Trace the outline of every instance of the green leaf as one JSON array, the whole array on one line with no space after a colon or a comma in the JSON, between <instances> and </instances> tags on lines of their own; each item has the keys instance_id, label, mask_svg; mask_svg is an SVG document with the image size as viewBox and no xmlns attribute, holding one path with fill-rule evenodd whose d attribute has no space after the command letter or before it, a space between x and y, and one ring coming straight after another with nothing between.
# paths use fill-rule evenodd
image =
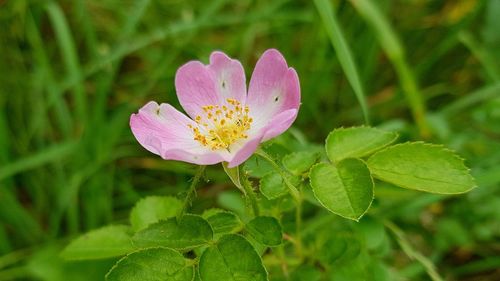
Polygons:
<instances>
[{"instance_id":1,"label":"green leaf","mask_svg":"<svg viewBox=\"0 0 500 281\"><path fill-rule=\"evenodd\" d=\"M114 267L110 270L106 276L106 281L192 281L194 277L194 267L192 262L186 259L177 251L167 248L160 247L156 248L150 248L138 251L130 254L118 261Z\"/></svg>"},{"instance_id":2,"label":"green leaf","mask_svg":"<svg viewBox=\"0 0 500 281\"><path fill-rule=\"evenodd\" d=\"M281 226L279 222L276 218L267 216L258 216L253 219L246 225L246 229L250 235L254 237L257 241L265 245L270 246L276 246L282 244L282 230Z\"/></svg>"},{"instance_id":3,"label":"green leaf","mask_svg":"<svg viewBox=\"0 0 500 281\"><path fill-rule=\"evenodd\" d=\"M326 140L326 146L325 146L328 158L333 162L338 162L347 158L360 158L371 154L378 150L379 150L395 141L398 137L396 133L363 126L363 127L342 128L332 131L328 136Z\"/></svg>"},{"instance_id":4,"label":"green leaf","mask_svg":"<svg viewBox=\"0 0 500 281\"><path fill-rule=\"evenodd\" d=\"M38 246L30 252L30 256L24 256L22 269L25 274L21 276L16 273L11 275L9 272L16 272L9 269L11 262L18 262L19 257L12 259L13 258L3 259L0 272L1 279L5 280L26 280L49 281L78 281L103 280L103 277L116 262L117 258L113 258L94 260L81 260L68 262L60 257L60 248L57 244L48 242Z\"/></svg>"},{"instance_id":5,"label":"green leaf","mask_svg":"<svg viewBox=\"0 0 500 281\"><path fill-rule=\"evenodd\" d=\"M321 245L321 250L317 253L317 257L325 267L331 267L335 268L339 263L348 263L359 256L362 250L360 242L357 238L350 234L342 233L339 234L335 233L325 243Z\"/></svg>"},{"instance_id":6,"label":"green leaf","mask_svg":"<svg viewBox=\"0 0 500 281\"><path fill-rule=\"evenodd\" d=\"M208 222L200 216L192 215L184 215L179 221L175 218L173 218L153 224L146 228L136 233L133 237L133 241L136 246L143 248L161 246L177 249L188 249L200 246L208 243L213 237L213 232Z\"/></svg>"},{"instance_id":7,"label":"green leaf","mask_svg":"<svg viewBox=\"0 0 500 281\"><path fill-rule=\"evenodd\" d=\"M268 279L266 270L263 265L260 257L249 242L240 235L233 234L229 234L223 236L216 244L206 249L200 259L199 268L200 277L202 281L267 281Z\"/></svg>"},{"instance_id":8,"label":"green leaf","mask_svg":"<svg viewBox=\"0 0 500 281\"><path fill-rule=\"evenodd\" d=\"M255 177L260 178L262 177L274 169L270 163L266 161L262 161L262 159L254 154L254 155L249 158L244 164L244 169L251 177Z\"/></svg>"},{"instance_id":9,"label":"green leaf","mask_svg":"<svg viewBox=\"0 0 500 281\"><path fill-rule=\"evenodd\" d=\"M238 232L243 227L242 223L237 215L232 212L218 209L209 209L204 212L202 216L204 218L208 221L211 226L213 230L214 235L217 235Z\"/></svg>"},{"instance_id":10,"label":"green leaf","mask_svg":"<svg viewBox=\"0 0 500 281\"><path fill-rule=\"evenodd\" d=\"M469 170L464 164L462 159L453 152L441 146L428 144L420 142L399 144L389 147L375 154L368 159L367 164L375 178L406 188L440 194L454 194L467 192L474 188L476 185L472 176L470 175Z\"/></svg>"},{"instance_id":11,"label":"green leaf","mask_svg":"<svg viewBox=\"0 0 500 281\"><path fill-rule=\"evenodd\" d=\"M315 196L318 200L325 208L334 213L346 218L358 221L368 209L373 199L373 189L374 185L369 171L364 162L358 159L353 158L349 158L339 162L337 167L323 162L312 167L310 174L310 181Z\"/></svg>"},{"instance_id":12,"label":"green leaf","mask_svg":"<svg viewBox=\"0 0 500 281\"><path fill-rule=\"evenodd\" d=\"M157 222L162 219L165 219L176 216L182 207L182 202L176 198L164 196L165 197L155 196L151 196L142 199L136 203L130 214L130 220L131 224L135 231L143 229L149 225Z\"/></svg>"},{"instance_id":13,"label":"green leaf","mask_svg":"<svg viewBox=\"0 0 500 281\"><path fill-rule=\"evenodd\" d=\"M295 175L299 176L306 172L315 164L319 157L318 153L303 151L299 152L295 152L287 155L283 157L282 162L284 167L290 172Z\"/></svg>"},{"instance_id":14,"label":"green leaf","mask_svg":"<svg viewBox=\"0 0 500 281\"><path fill-rule=\"evenodd\" d=\"M135 250L131 240L131 230L129 226L121 225L112 225L91 231L79 237L71 242L61 253L61 257L68 260L81 260L100 259L125 255L126 254Z\"/></svg>"},{"instance_id":15,"label":"green leaf","mask_svg":"<svg viewBox=\"0 0 500 281\"><path fill-rule=\"evenodd\" d=\"M260 191L266 198L270 200L275 199L286 194L288 190L284 182L282 176L277 173L272 172L266 175L260 179Z\"/></svg>"}]
</instances>

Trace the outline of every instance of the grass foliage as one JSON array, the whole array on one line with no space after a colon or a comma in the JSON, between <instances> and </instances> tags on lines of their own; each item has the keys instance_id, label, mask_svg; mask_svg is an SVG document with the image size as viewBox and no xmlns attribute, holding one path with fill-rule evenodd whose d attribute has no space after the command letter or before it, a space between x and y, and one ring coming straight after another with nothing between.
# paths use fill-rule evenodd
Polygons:
<instances>
[{"instance_id":1,"label":"grass foliage","mask_svg":"<svg viewBox=\"0 0 500 281\"><path fill-rule=\"evenodd\" d=\"M150 100L178 104L173 83L176 69L188 60L198 59L206 62L211 51L222 50L243 63L249 77L256 60L263 51L272 47L279 49L299 74L302 91L302 107L294 127L276 143L292 138L304 143L321 143L333 128L367 124L398 131L402 140L423 139L451 147L466 158L480 187L465 196L457 197L422 194L381 185L375 188L377 198L369 214L387 221L387 229L392 231L394 242L384 259L403 280L428 280L427 272L434 273L433 263L447 280L500 280L500 113L500 2L496 0L349 0L200 1L192 0L77 0L73 1L11 0L0 2L0 280L101 280L114 261L64 263L57 254L68 238L108 223L125 221L129 210L140 198L149 195L176 195L187 190L195 169L190 165L162 160L148 153L134 140L128 125L129 115ZM219 165L206 171L209 180L199 191L193 213L212 205L234 208L231 185Z\"/></svg>"}]
</instances>

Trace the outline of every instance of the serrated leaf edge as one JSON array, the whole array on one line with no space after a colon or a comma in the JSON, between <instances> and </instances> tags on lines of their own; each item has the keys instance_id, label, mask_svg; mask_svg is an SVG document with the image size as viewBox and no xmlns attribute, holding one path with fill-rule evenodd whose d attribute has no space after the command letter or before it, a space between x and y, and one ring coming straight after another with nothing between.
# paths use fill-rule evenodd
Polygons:
<instances>
[{"instance_id":1,"label":"serrated leaf edge","mask_svg":"<svg viewBox=\"0 0 500 281\"><path fill-rule=\"evenodd\" d=\"M103 229L118 226L123 226L129 228L129 239L131 247L133 248L132 251L136 251L134 250L138 247L133 243L132 238L134 233L132 228L130 225L120 224L109 224L111 225L106 225L96 229L91 230L76 237L72 239L66 247L59 253L59 258L60 256L63 260L70 261L82 261L97 260L108 259L106 258L116 257L115 255L111 256L105 256L97 258L70 258L64 257L64 252L65 254L66 250L72 243L86 235L88 235L91 233L96 232ZM122 255L117 255L120 256Z\"/></svg>"},{"instance_id":2,"label":"serrated leaf edge","mask_svg":"<svg viewBox=\"0 0 500 281\"><path fill-rule=\"evenodd\" d=\"M455 159L459 161L466 172L468 177L470 178L473 183L472 187L462 192L454 193L431 192L426 190L404 187L406 186L401 186L390 181L378 178L374 173L373 177L385 182L387 182L406 189L435 194L452 195L464 194L478 187L475 178L470 174L471 169L465 165L465 159L460 156L455 150L449 148L442 144L429 143L422 141L406 141L408 142L400 143L388 146L380 150L373 154L368 158L367 163L369 162L370 158L375 157L377 154L382 153L392 148L405 145L423 145L425 146L439 148L450 153ZM371 172L370 166L368 164L367 166Z\"/></svg>"},{"instance_id":3,"label":"serrated leaf edge","mask_svg":"<svg viewBox=\"0 0 500 281\"><path fill-rule=\"evenodd\" d=\"M291 155L296 155L300 153L306 153L313 154L315 157L315 163L312 164L314 165L320 158L320 152L299 151L298 151L296 151L285 155L281 160L281 163L286 170L290 173L296 176L300 176L301 174L302 173L296 174L290 170L285 163L286 162L285 159L290 158L293 156ZM310 170L310 168L303 172L303 173Z\"/></svg>"},{"instance_id":4,"label":"serrated leaf edge","mask_svg":"<svg viewBox=\"0 0 500 281\"><path fill-rule=\"evenodd\" d=\"M132 215L137 208L139 204L151 198L166 199L164 198L172 199L179 202L182 206L182 202L179 198L172 196L166 196L154 195L150 195L152 196L147 196L140 199L135 203L129 214L129 220L130 224L136 233L137 232L143 229L144 229L150 225L151 225L151 223L141 228L135 229L134 225L132 223Z\"/></svg>"},{"instance_id":5,"label":"serrated leaf edge","mask_svg":"<svg viewBox=\"0 0 500 281\"><path fill-rule=\"evenodd\" d=\"M186 261L190 260L185 258L180 252L172 248L161 246L156 246L158 247L154 247L142 248L137 250L129 253L118 260L105 275L105 280L107 281L109 275L119 264L121 262L127 258L131 255L143 251L154 249L166 249L171 250L180 254L184 259ZM187 262L186 263L187 266L192 266L193 272L193 276L191 280L192 281L194 281L196 272L195 273L195 268L194 264L191 264Z\"/></svg>"},{"instance_id":6,"label":"serrated leaf edge","mask_svg":"<svg viewBox=\"0 0 500 281\"><path fill-rule=\"evenodd\" d=\"M259 254L255 248L243 235L237 234L225 234L221 236L217 242L210 246L213 247L217 247L217 245L220 241L222 239L226 236L236 236L240 237L246 241L251 247L259 259L261 265L264 270L266 277L266 281L269 281L269 274L266 267L264 265L262 258ZM203 281L201 274L199 274L200 280ZM202 255L200 257L200 262L202 257L205 253L205 250ZM199 265L198 267L198 273L199 271Z\"/></svg>"},{"instance_id":7,"label":"serrated leaf edge","mask_svg":"<svg viewBox=\"0 0 500 281\"><path fill-rule=\"evenodd\" d=\"M226 210L219 208L212 208L205 210L203 214L200 216L208 222L208 218L221 213L230 214L235 216L239 224L238 227L231 231L230 233L236 233L242 230L243 229L245 224L243 223L241 219L236 213ZM208 210L215 210L216 212L210 216L209 216L205 218L204 215L206 211L210 211ZM215 235L214 230L212 226L209 221L209 225L211 226L213 235L215 238Z\"/></svg>"},{"instance_id":8,"label":"serrated leaf edge","mask_svg":"<svg viewBox=\"0 0 500 281\"><path fill-rule=\"evenodd\" d=\"M262 187L262 180L265 178L276 174L276 172L270 172L266 174L259 179L259 190L262 195L267 199L270 200L274 200L289 194L289 192L288 188L284 187L286 188L276 196L270 197L263 193L262 190L261 185ZM284 185L285 185L284 181L280 174L280 176L281 178Z\"/></svg>"},{"instance_id":9,"label":"serrated leaf edge","mask_svg":"<svg viewBox=\"0 0 500 281\"><path fill-rule=\"evenodd\" d=\"M381 150L386 148L396 141L399 137L399 134L396 132L383 130L378 128L364 125L360 125L362 126L343 127L337 128L331 131L328 135L325 140L324 148L326 153L327 158L333 163L336 163L348 158L358 158L368 156L373 154ZM346 157L346 158L334 161L334 160L330 158L327 148L327 144L329 139L335 132L346 131L355 129L359 129L362 128L366 128L376 130L381 132L394 134L394 138L389 142L380 148L369 150L365 155L356 157Z\"/></svg>"},{"instance_id":10,"label":"serrated leaf edge","mask_svg":"<svg viewBox=\"0 0 500 281\"><path fill-rule=\"evenodd\" d=\"M247 223L246 223L244 227L247 233L250 235L257 241L263 245L270 247L275 247L280 245L283 244L283 228L279 220L276 218L272 216L268 216L262 215L263 216L258 216L254 218ZM270 218L274 219L279 227L279 228L281 235L281 240L279 244L275 245L271 245L263 243L257 239L253 234L248 231L247 226L253 221L259 217L263 217Z\"/></svg>"},{"instance_id":11,"label":"serrated leaf edge","mask_svg":"<svg viewBox=\"0 0 500 281\"><path fill-rule=\"evenodd\" d=\"M198 217L205 221L208 225L211 231L212 235L211 239L206 243L196 244L189 247L179 248L175 249L181 251L182 251L199 247L209 243L213 240L214 236L214 232L212 227L208 221L206 219L199 215L191 214L186 214L183 216L187 216ZM134 237L135 237L137 233L141 232L154 225L159 224L175 217L172 217L167 219L163 219L155 223L151 224L147 227L135 233L132 237L132 242L134 246L140 248L134 241ZM169 248L170 247L158 246L159 247ZM149 248L151 247L146 247Z\"/></svg>"}]
</instances>

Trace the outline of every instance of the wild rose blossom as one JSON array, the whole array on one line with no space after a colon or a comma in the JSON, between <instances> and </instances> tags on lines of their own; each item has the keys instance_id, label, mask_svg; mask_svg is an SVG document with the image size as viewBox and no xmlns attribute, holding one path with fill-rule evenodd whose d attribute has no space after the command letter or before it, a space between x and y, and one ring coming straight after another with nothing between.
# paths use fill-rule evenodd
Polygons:
<instances>
[{"instance_id":1,"label":"wild rose blossom","mask_svg":"<svg viewBox=\"0 0 500 281\"><path fill-rule=\"evenodd\" d=\"M296 71L289 67L280 52L274 49L268 49L258 60L251 78L247 95L245 74L240 61L230 58L224 53L216 51L211 54L209 66L197 61L190 61L179 68L176 74L175 81L176 92L181 105L189 116L184 115L169 104L149 102L136 113L131 115L130 124L134 136L143 147L167 160L177 160L202 165L208 165L227 161L229 167L235 167L249 158L262 142L278 136L289 128L296 118L300 104L300 86Z\"/></svg>"}]
</instances>

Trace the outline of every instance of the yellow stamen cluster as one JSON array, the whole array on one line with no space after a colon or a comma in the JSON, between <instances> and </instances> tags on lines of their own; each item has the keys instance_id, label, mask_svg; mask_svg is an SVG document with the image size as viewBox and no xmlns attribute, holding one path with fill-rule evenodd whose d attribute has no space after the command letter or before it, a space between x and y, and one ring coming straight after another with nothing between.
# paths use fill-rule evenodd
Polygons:
<instances>
[{"instance_id":1,"label":"yellow stamen cluster","mask_svg":"<svg viewBox=\"0 0 500 281\"><path fill-rule=\"evenodd\" d=\"M234 99L227 99L225 105L208 105L202 107L205 116L196 116L194 120L198 126L188 125L188 127L194 132L194 140L198 141L204 146L210 147L212 150L225 149L229 151L230 145L241 139L245 139L249 137L246 133L250 128L253 120L249 115L249 106L242 106L240 102Z\"/></svg>"}]
</instances>

